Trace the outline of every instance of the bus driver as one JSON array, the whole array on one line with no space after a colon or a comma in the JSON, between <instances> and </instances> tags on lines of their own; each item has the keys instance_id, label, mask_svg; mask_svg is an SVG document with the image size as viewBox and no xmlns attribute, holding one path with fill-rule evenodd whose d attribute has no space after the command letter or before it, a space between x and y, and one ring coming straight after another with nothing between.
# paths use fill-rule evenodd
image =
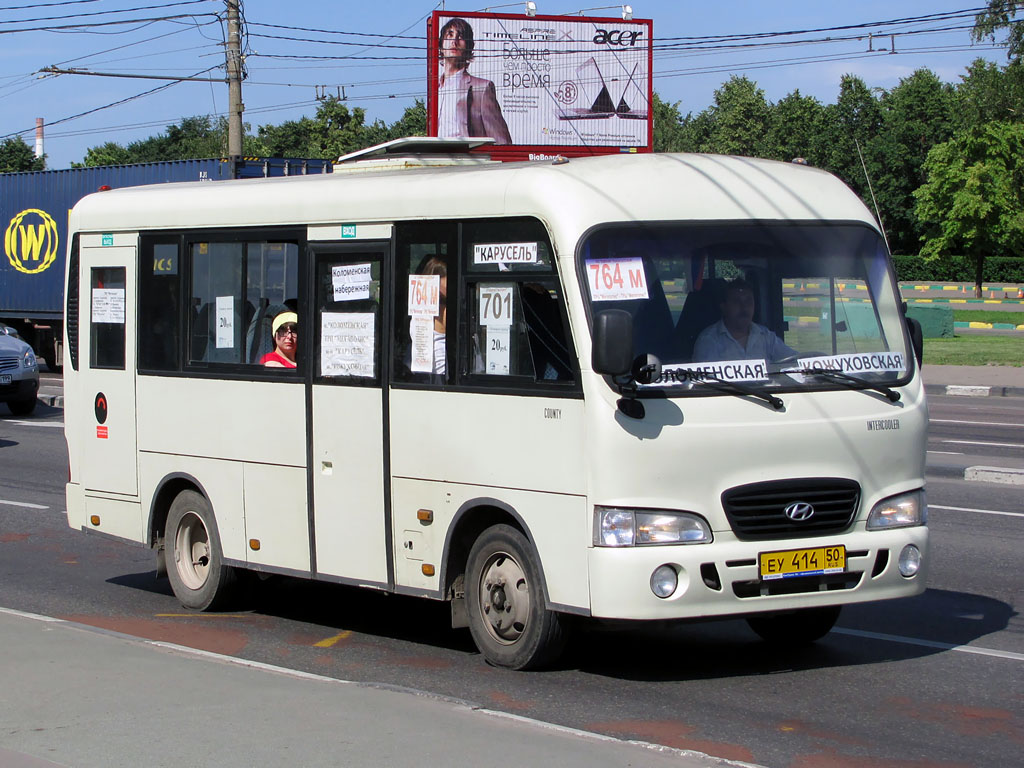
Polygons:
<instances>
[{"instance_id":1,"label":"bus driver","mask_svg":"<svg viewBox=\"0 0 1024 768\"><path fill-rule=\"evenodd\" d=\"M693 362L702 362L726 360L763 359L772 362L796 355L796 351L789 347L771 330L753 321L755 300L751 285L740 277L727 283L722 300L719 305L722 319L706 328L698 335L694 347Z\"/></svg>"}]
</instances>

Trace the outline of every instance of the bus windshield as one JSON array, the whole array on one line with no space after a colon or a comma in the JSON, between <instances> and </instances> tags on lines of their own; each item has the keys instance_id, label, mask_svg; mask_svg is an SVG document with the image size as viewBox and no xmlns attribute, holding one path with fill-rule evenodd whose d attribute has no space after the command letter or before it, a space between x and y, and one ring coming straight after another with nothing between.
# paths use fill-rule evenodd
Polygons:
<instances>
[{"instance_id":1,"label":"bus windshield","mask_svg":"<svg viewBox=\"0 0 1024 768\"><path fill-rule=\"evenodd\" d=\"M661 364L661 375L648 386L662 388L671 394L710 393L704 382L737 382L748 388L798 389L893 384L909 373L909 354L900 301L890 272L885 245L877 231L865 225L809 222L727 223L647 224L614 226L594 231L581 243L579 266L592 316L609 309L626 310L633 319L633 355L655 355Z\"/></svg>"}]
</instances>

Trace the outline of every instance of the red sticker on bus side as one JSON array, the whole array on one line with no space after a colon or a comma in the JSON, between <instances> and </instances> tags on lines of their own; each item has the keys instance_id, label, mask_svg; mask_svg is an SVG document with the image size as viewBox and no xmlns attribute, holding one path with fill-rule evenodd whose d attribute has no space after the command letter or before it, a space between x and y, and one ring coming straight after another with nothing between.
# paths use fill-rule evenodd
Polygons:
<instances>
[{"instance_id":1,"label":"red sticker on bus side","mask_svg":"<svg viewBox=\"0 0 1024 768\"><path fill-rule=\"evenodd\" d=\"M108 439L108 427L106 426L98 425L96 428L96 437L100 439Z\"/></svg>"}]
</instances>

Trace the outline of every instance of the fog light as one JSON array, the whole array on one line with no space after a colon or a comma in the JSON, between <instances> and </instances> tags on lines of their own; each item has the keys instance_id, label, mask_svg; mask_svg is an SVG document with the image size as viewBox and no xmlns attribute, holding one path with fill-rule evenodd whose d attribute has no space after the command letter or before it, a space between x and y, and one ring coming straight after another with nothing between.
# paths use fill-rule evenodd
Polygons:
<instances>
[{"instance_id":1,"label":"fog light","mask_svg":"<svg viewBox=\"0 0 1024 768\"><path fill-rule=\"evenodd\" d=\"M653 571L650 581L650 585L653 593L660 598L666 598L672 595L676 590L678 583L678 578L675 569L669 565L661 565Z\"/></svg>"},{"instance_id":2,"label":"fog light","mask_svg":"<svg viewBox=\"0 0 1024 768\"><path fill-rule=\"evenodd\" d=\"M918 547L913 544L908 544L902 550L899 557L898 567L901 575L908 578L914 576L919 571L921 563L921 553Z\"/></svg>"}]
</instances>

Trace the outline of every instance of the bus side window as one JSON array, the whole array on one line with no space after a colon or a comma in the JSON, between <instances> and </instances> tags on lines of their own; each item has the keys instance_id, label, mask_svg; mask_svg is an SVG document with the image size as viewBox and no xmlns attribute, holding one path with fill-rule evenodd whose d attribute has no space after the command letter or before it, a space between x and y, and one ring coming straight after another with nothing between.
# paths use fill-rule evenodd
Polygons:
<instances>
[{"instance_id":1,"label":"bus side window","mask_svg":"<svg viewBox=\"0 0 1024 768\"><path fill-rule=\"evenodd\" d=\"M393 376L395 381L441 385L451 381L457 311L457 265L454 256L459 225L455 222L429 222L398 225L397 232L394 320L394 345Z\"/></svg>"},{"instance_id":2,"label":"bus side window","mask_svg":"<svg viewBox=\"0 0 1024 768\"><path fill-rule=\"evenodd\" d=\"M126 271L124 267L100 267L91 269L91 331L90 368L124 369L126 345L125 332L125 323Z\"/></svg>"},{"instance_id":3,"label":"bus side window","mask_svg":"<svg viewBox=\"0 0 1024 768\"><path fill-rule=\"evenodd\" d=\"M379 376L382 320L381 313L381 260L377 254L357 254L346 257L345 262L334 256L325 257L317 266L317 322L319 326L314 367L319 378L338 383L376 382Z\"/></svg>"},{"instance_id":4,"label":"bus side window","mask_svg":"<svg viewBox=\"0 0 1024 768\"><path fill-rule=\"evenodd\" d=\"M497 376L525 377L534 381L569 382L573 380L572 354L564 331L555 284L551 280L509 283L485 281L469 284L470 348L468 352L470 373Z\"/></svg>"},{"instance_id":5,"label":"bus side window","mask_svg":"<svg viewBox=\"0 0 1024 768\"><path fill-rule=\"evenodd\" d=\"M175 371L179 369L180 346L180 303L179 244L176 239L172 242L155 242L146 238L140 251L139 284L139 313L138 366L140 370L165 371Z\"/></svg>"}]
</instances>

